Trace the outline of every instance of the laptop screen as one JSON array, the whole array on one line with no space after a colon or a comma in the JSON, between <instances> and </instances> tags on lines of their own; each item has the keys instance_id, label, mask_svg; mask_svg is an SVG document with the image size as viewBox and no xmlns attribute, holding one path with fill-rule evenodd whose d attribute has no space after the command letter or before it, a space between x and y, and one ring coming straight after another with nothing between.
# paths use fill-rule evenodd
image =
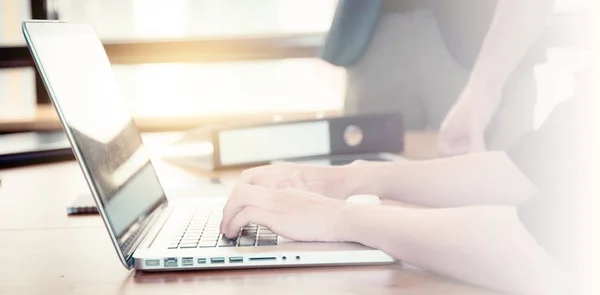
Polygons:
<instances>
[{"instance_id":1,"label":"laptop screen","mask_svg":"<svg viewBox=\"0 0 600 295\"><path fill-rule=\"evenodd\" d=\"M123 252L134 225L136 229L149 213L166 200L163 190L144 147L139 131L133 121L127 105L121 96L113 75L112 69L103 47L92 25L72 23L31 22L23 25L31 49L55 105L66 129L71 136L72 144L89 183L99 200L105 219Z\"/></svg>"}]
</instances>

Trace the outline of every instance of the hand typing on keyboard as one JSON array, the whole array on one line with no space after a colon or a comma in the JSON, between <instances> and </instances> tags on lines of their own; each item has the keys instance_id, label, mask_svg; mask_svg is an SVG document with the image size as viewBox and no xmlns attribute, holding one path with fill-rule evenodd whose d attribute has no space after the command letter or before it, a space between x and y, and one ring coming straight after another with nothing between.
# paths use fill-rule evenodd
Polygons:
<instances>
[{"instance_id":1,"label":"hand typing on keyboard","mask_svg":"<svg viewBox=\"0 0 600 295\"><path fill-rule=\"evenodd\" d=\"M210 210L204 211L200 210L187 217L182 225L180 230L175 232L168 246L168 249L181 249L202 248L227 247L273 246L277 244L278 236L266 227L253 224L249 224L245 225L238 235L231 238L228 238L219 232L219 225L222 217L221 212L215 212Z\"/></svg>"},{"instance_id":2,"label":"hand typing on keyboard","mask_svg":"<svg viewBox=\"0 0 600 295\"><path fill-rule=\"evenodd\" d=\"M298 173L292 178L292 187L276 190L257 185L241 184L235 188L224 209L220 230L227 238L243 237L245 226L250 223L260 224L270 229L276 234L297 241L316 241L329 242L342 241L337 229L341 211L346 205L345 201L326 197L306 190L306 186L302 174Z\"/></svg>"}]
</instances>

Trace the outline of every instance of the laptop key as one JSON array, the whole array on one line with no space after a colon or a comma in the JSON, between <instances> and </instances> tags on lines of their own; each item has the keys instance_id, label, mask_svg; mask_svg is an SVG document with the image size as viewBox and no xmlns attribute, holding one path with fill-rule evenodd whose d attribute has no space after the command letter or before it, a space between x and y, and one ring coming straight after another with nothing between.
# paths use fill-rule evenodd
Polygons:
<instances>
[{"instance_id":1,"label":"laptop key","mask_svg":"<svg viewBox=\"0 0 600 295\"><path fill-rule=\"evenodd\" d=\"M275 238L259 238L258 241L259 242L269 243L272 242L277 243L277 239Z\"/></svg>"},{"instance_id":2,"label":"laptop key","mask_svg":"<svg viewBox=\"0 0 600 295\"><path fill-rule=\"evenodd\" d=\"M254 232L242 231L240 234L240 236L256 237L255 236L257 235L256 232Z\"/></svg>"},{"instance_id":3,"label":"laptop key","mask_svg":"<svg viewBox=\"0 0 600 295\"><path fill-rule=\"evenodd\" d=\"M272 246L277 245L277 240L265 240L259 239L257 243L257 246Z\"/></svg>"},{"instance_id":4,"label":"laptop key","mask_svg":"<svg viewBox=\"0 0 600 295\"><path fill-rule=\"evenodd\" d=\"M180 245L188 245L192 244L197 245L199 241L197 239L195 240L187 240L181 241Z\"/></svg>"},{"instance_id":5,"label":"laptop key","mask_svg":"<svg viewBox=\"0 0 600 295\"><path fill-rule=\"evenodd\" d=\"M219 231L204 231L202 235L203 237L206 236L213 236L217 237L221 234L220 233Z\"/></svg>"},{"instance_id":6,"label":"laptop key","mask_svg":"<svg viewBox=\"0 0 600 295\"><path fill-rule=\"evenodd\" d=\"M219 240L218 245L220 247L235 247L237 243L237 240L235 239L228 239L224 237Z\"/></svg>"},{"instance_id":7,"label":"laptop key","mask_svg":"<svg viewBox=\"0 0 600 295\"><path fill-rule=\"evenodd\" d=\"M185 249L196 248L196 247L195 243L194 245L183 245L178 248L182 249Z\"/></svg>"},{"instance_id":8,"label":"laptop key","mask_svg":"<svg viewBox=\"0 0 600 295\"><path fill-rule=\"evenodd\" d=\"M200 240L197 238L190 238L186 239L182 239L180 243L196 243Z\"/></svg>"},{"instance_id":9,"label":"laptop key","mask_svg":"<svg viewBox=\"0 0 600 295\"><path fill-rule=\"evenodd\" d=\"M182 243L184 241L189 242L193 241L197 241L201 238L198 236L187 236L181 239Z\"/></svg>"},{"instance_id":10,"label":"laptop key","mask_svg":"<svg viewBox=\"0 0 600 295\"><path fill-rule=\"evenodd\" d=\"M220 233L220 231L218 230L206 230L203 232L203 236L213 235L217 235L217 237Z\"/></svg>"},{"instance_id":11,"label":"laptop key","mask_svg":"<svg viewBox=\"0 0 600 295\"><path fill-rule=\"evenodd\" d=\"M200 241L198 245L199 248L211 248L216 246L216 241Z\"/></svg>"},{"instance_id":12,"label":"laptop key","mask_svg":"<svg viewBox=\"0 0 600 295\"><path fill-rule=\"evenodd\" d=\"M201 241L217 241L219 237L220 236L202 236L200 240Z\"/></svg>"},{"instance_id":13,"label":"laptop key","mask_svg":"<svg viewBox=\"0 0 600 295\"><path fill-rule=\"evenodd\" d=\"M239 243L238 245L243 247L244 246L254 246L255 242L255 237L249 236L241 236L239 239Z\"/></svg>"}]
</instances>

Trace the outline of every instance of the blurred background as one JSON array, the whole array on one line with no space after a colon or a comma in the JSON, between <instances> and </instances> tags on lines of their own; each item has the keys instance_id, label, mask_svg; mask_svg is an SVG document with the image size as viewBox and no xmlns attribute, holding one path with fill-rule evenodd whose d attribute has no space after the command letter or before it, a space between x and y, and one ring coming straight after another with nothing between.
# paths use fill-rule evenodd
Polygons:
<instances>
[{"instance_id":1,"label":"blurred background","mask_svg":"<svg viewBox=\"0 0 600 295\"><path fill-rule=\"evenodd\" d=\"M104 43L118 83L136 118L158 128L192 127L214 121L250 118L285 119L291 116L320 116L328 113L341 111L345 86L344 69L332 66L318 59L318 50L330 25L337 0L50 0L0 0L0 132L19 129L51 128L42 123L52 116L47 95L35 72L21 33L20 22L25 19L58 19L93 23ZM540 99L536 118L541 122L558 101L568 97L572 91L573 72L580 68L585 57L573 29L577 27L578 14L587 0L557 0L554 20L548 27L547 38L542 40L547 46L548 62L539 66L536 73Z\"/></svg>"}]
</instances>

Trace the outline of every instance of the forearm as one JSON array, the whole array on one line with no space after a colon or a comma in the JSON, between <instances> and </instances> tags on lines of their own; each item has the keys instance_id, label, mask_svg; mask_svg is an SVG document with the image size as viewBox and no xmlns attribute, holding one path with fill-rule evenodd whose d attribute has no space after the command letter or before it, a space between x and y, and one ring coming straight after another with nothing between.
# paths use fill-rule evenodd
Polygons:
<instances>
[{"instance_id":1,"label":"forearm","mask_svg":"<svg viewBox=\"0 0 600 295\"><path fill-rule=\"evenodd\" d=\"M502 89L508 78L518 65L536 39L541 33L547 24L553 12L553 1L547 0L500 0L495 11L494 18L482 45L478 58L474 66L468 86L477 87L483 87L489 89Z\"/></svg>"},{"instance_id":2,"label":"forearm","mask_svg":"<svg viewBox=\"0 0 600 295\"><path fill-rule=\"evenodd\" d=\"M552 294L561 290L563 278L560 270L553 260L536 242L522 226L513 209L508 207L469 207L449 209L408 209L399 207L348 205L341 214L339 234L341 240L360 243L383 251L402 261L430 272L489 288L505 291L530 294Z\"/></svg>"},{"instance_id":3,"label":"forearm","mask_svg":"<svg viewBox=\"0 0 600 295\"><path fill-rule=\"evenodd\" d=\"M365 165L359 172L364 178L356 182L363 185L356 190L362 194L375 194L383 198L392 199L406 203L428 207L450 207L480 205L515 205L527 199L536 192L536 188L504 152L488 152L455 157L424 161L405 162Z\"/></svg>"}]
</instances>

